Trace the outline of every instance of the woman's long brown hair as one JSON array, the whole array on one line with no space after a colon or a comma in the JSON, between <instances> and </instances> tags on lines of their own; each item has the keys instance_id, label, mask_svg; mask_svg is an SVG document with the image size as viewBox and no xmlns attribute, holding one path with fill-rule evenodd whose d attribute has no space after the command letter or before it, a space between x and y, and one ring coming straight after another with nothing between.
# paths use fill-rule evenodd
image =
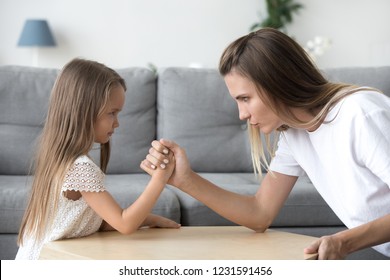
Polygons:
<instances>
[{"instance_id":1,"label":"woman's long brown hair","mask_svg":"<svg viewBox=\"0 0 390 280\"><path fill-rule=\"evenodd\" d=\"M277 129L276 133L292 127L310 127L320 123L335 104L347 95L357 91L357 87L353 85L329 82L317 68L302 47L291 38L278 30L270 28L264 28L240 38L231 43L225 50L220 58L219 70L222 77L234 71L253 82L261 99L285 124ZM269 163L266 154L273 156L276 146L277 134L272 142L270 135L261 136L261 131L248 125L251 145L252 159L255 171L261 174L262 168L269 169ZM304 122L292 113L292 108L302 108L314 116L310 122ZM264 145L262 138L266 141Z\"/></svg>"}]
</instances>

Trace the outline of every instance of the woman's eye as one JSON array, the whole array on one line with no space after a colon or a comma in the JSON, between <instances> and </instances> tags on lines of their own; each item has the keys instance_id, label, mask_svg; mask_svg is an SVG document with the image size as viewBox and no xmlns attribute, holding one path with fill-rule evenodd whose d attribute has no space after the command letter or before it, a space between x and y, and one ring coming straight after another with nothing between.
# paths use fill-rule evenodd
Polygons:
<instances>
[{"instance_id":1,"label":"woman's eye","mask_svg":"<svg viewBox=\"0 0 390 280\"><path fill-rule=\"evenodd\" d=\"M242 97L242 101L245 102L246 102L250 99L247 97Z\"/></svg>"}]
</instances>

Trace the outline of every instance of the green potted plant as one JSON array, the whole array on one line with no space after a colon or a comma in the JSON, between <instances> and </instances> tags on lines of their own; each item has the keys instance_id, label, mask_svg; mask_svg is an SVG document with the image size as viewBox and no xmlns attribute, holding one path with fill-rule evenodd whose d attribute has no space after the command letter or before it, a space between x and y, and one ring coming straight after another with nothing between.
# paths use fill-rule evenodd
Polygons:
<instances>
[{"instance_id":1,"label":"green potted plant","mask_svg":"<svg viewBox=\"0 0 390 280\"><path fill-rule=\"evenodd\" d=\"M304 6L299 3L295 3L294 0L266 0L266 4L267 8L268 16L263 20L261 22L255 23L250 27L250 31L254 31L264 27L270 27L281 30L282 32L286 32L286 25L292 22L293 18L293 13L297 13Z\"/></svg>"}]
</instances>

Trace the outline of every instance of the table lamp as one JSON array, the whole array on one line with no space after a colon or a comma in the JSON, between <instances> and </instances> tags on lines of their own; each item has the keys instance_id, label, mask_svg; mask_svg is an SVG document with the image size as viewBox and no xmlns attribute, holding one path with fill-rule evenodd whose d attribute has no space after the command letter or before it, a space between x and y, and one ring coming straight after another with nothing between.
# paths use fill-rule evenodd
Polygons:
<instances>
[{"instance_id":1,"label":"table lamp","mask_svg":"<svg viewBox=\"0 0 390 280\"><path fill-rule=\"evenodd\" d=\"M56 46L55 41L51 32L47 21L45 20L31 19L27 19L25 23L21 34L18 42L18 46L25 47L33 47L33 65L38 67L38 47L52 47Z\"/></svg>"}]
</instances>

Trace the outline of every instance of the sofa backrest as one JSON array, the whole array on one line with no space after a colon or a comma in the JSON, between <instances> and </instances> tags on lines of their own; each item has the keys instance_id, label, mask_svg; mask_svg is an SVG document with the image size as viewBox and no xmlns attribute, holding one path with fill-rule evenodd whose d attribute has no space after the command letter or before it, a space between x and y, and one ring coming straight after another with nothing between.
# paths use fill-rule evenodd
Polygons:
<instances>
[{"instance_id":1,"label":"sofa backrest","mask_svg":"<svg viewBox=\"0 0 390 280\"><path fill-rule=\"evenodd\" d=\"M194 170L200 172L253 172L246 123L239 120L237 106L235 102L230 96L223 79L216 69L165 68L159 72L158 81L157 107L158 111L157 120L157 138L168 138L174 140L186 149L189 159ZM359 67L326 69L322 72L330 81L350 83L365 86L375 87L390 95L390 66L382 67Z\"/></svg>"},{"instance_id":2,"label":"sofa backrest","mask_svg":"<svg viewBox=\"0 0 390 280\"><path fill-rule=\"evenodd\" d=\"M58 71L53 69L45 69L17 66L1 66L0 69L0 168L0 174L15 175L25 175L29 170L37 137L41 132L47 111L47 107L51 89L54 84Z\"/></svg>"},{"instance_id":3,"label":"sofa backrest","mask_svg":"<svg viewBox=\"0 0 390 280\"><path fill-rule=\"evenodd\" d=\"M196 172L252 172L252 168L249 143L247 135L247 125L245 121L240 121L236 103L231 97L222 78L216 69L170 68L160 70L158 77L157 114L157 139L163 138L172 139L185 148L192 167Z\"/></svg>"},{"instance_id":4,"label":"sofa backrest","mask_svg":"<svg viewBox=\"0 0 390 280\"><path fill-rule=\"evenodd\" d=\"M253 172L246 122L239 120L237 105L230 96L223 80L216 69L172 68L160 69L157 80L154 73L145 68L134 68L118 69L119 73L126 81L128 87L125 104L120 116L120 125L113 137L111 158L107 172L117 174L142 172L139 165L147 153L153 139L166 138L172 139L185 148L193 168L198 172ZM36 140L43 126L51 90L59 71L55 69L48 69L19 66L0 66L0 175L23 175L28 173ZM378 67L324 69L325 76L331 81L344 82L375 87L390 95L390 66Z\"/></svg>"},{"instance_id":5,"label":"sofa backrest","mask_svg":"<svg viewBox=\"0 0 390 280\"><path fill-rule=\"evenodd\" d=\"M18 66L0 66L0 174L7 175L25 175L29 172L36 141L43 127L47 111L50 94L59 70ZM112 144L111 158L108 169L108 173L136 173L141 172L139 165L147 153L151 142L156 136L156 78L154 73L145 68L125 68L117 71L125 80L128 88L124 108L120 115L120 125L113 137ZM94 157L98 159L98 151L92 151Z\"/></svg>"},{"instance_id":6,"label":"sofa backrest","mask_svg":"<svg viewBox=\"0 0 390 280\"><path fill-rule=\"evenodd\" d=\"M376 88L380 90L389 97L390 95L390 64L389 66L373 67L356 67L334 68L330 68L323 71L328 80L336 82L341 82L355 84L361 86L367 86Z\"/></svg>"},{"instance_id":7,"label":"sofa backrest","mask_svg":"<svg viewBox=\"0 0 390 280\"><path fill-rule=\"evenodd\" d=\"M111 153L110 161L108 167L107 173L119 174L136 173L143 172L139 167L141 162L147 154L151 146L151 142L156 138L156 77L154 73L148 69L144 68L129 68L116 70L126 81L127 88L125 102L122 112L119 115L119 120L120 126L116 129L112 138Z\"/></svg>"}]
</instances>

